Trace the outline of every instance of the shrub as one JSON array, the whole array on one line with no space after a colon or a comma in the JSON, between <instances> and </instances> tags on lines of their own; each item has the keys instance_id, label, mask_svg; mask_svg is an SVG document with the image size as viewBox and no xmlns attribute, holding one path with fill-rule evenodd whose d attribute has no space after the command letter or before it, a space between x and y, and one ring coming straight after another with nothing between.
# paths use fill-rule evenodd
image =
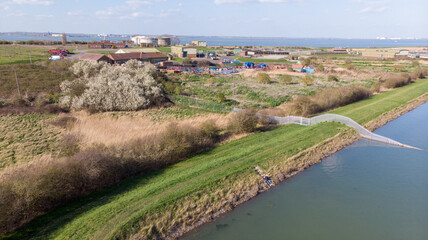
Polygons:
<instances>
[{"instance_id":1,"label":"shrub","mask_svg":"<svg viewBox=\"0 0 428 240\"><path fill-rule=\"evenodd\" d=\"M138 173L146 173L180 161L213 146L218 136L218 130L214 122L205 122L200 127L184 125L171 124L164 130L154 135L148 135L140 139L131 141L119 147L94 146L77 153L78 149L78 138L73 135L65 135L61 142L62 154L66 157L44 160L45 159L35 160L31 163L11 167L0 173L0 235L10 232L26 223L47 210L81 196L85 196L93 191L101 189Z\"/></svg>"},{"instance_id":2,"label":"shrub","mask_svg":"<svg viewBox=\"0 0 428 240\"><path fill-rule=\"evenodd\" d=\"M226 98L224 94L225 93L220 92L219 91L216 95L217 100L221 103L222 103L226 102Z\"/></svg>"},{"instance_id":3,"label":"shrub","mask_svg":"<svg viewBox=\"0 0 428 240\"><path fill-rule=\"evenodd\" d=\"M353 63L351 59L346 59L345 62L345 64L352 64Z\"/></svg>"},{"instance_id":4,"label":"shrub","mask_svg":"<svg viewBox=\"0 0 428 240\"><path fill-rule=\"evenodd\" d=\"M134 68L117 68L105 63L95 64L84 61L74 64L72 67L73 72L81 78L73 81L64 81L61 85L61 90L67 95L60 100L62 104L72 109L78 110L91 108L100 111L129 111L143 109L166 102L166 98L161 87L155 80L154 75L156 71L151 64L147 64L142 68L132 69Z\"/></svg>"},{"instance_id":5,"label":"shrub","mask_svg":"<svg viewBox=\"0 0 428 240\"><path fill-rule=\"evenodd\" d=\"M350 64L345 64L344 67L348 70L355 70L356 68L352 63Z\"/></svg>"},{"instance_id":6,"label":"shrub","mask_svg":"<svg viewBox=\"0 0 428 240\"><path fill-rule=\"evenodd\" d=\"M58 145L59 149L59 155L62 156L68 157L72 156L78 152L79 152L80 149L79 144L79 137L75 135L71 134L65 134L60 140Z\"/></svg>"},{"instance_id":7,"label":"shrub","mask_svg":"<svg viewBox=\"0 0 428 240\"><path fill-rule=\"evenodd\" d=\"M323 65L321 64L319 64L316 68L315 70L318 72L324 72L325 69Z\"/></svg>"},{"instance_id":8,"label":"shrub","mask_svg":"<svg viewBox=\"0 0 428 240\"><path fill-rule=\"evenodd\" d=\"M414 79L424 79L427 75L428 77L428 70L424 68L418 68L414 70L413 74L412 74Z\"/></svg>"},{"instance_id":9,"label":"shrub","mask_svg":"<svg viewBox=\"0 0 428 240\"><path fill-rule=\"evenodd\" d=\"M266 73L258 73L256 77L257 82L263 84L269 84L271 80L270 76Z\"/></svg>"},{"instance_id":10,"label":"shrub","mask_svg":"<svg viewBox=\"0 0 428 240\"><path fill-rule=\"evenodd\" d=\"M334 82L338 82L339 80L339 78L337 76L333 75L329 75L328 77L328 81Z\"/></svg>"},{"instance_id":11,"label":"shrub","mask_svg":"<svg viewBox=\"0 0 428 240\"><path fill-rule=\"evenodd\" d=\"M215 122L216 121L211 120L210 121L206 121L201 124L200 127L201 132L203 136L208 138L209 139L218 140L219 136L219 131L220 131Z\"/></svg>"},{"instance_id":12,"label":"shrub","mask_svg":"<svg viewBox=\"0 0 428 240\"><path fill-rule=\"evenodd\" d=\"M255 111L251 110L244 110L237 112L232 114L232 115L229 120L227 129L232 132L237 134L242 133L247 133L255 131L257 126L258 121L258 117L256 115Z\"/></svg>"},{"instance_id":13,"label":"shrub","mask_svg":"<svg viewBox=\"0 0 428 240\"><path fill-rule=\"evenodd\" d=\"M17 94L13 94L11 98L10 98L8 102L10 105L17 106L27 106L28 104L28 102L21 96Z\"/></svg>"},{"instance_id":14,"label":"shrub","mask_svg":"<svg viewBox=\"0 0 428 240\"><path fill-rule=\"evenodd\" d=\"M371 89L372 92L378 92L376 93L380 92L381 83L378 81L376 82L372 85L370 89Z\"/></svg>"},{"instance_id":15,"label":"shrub","mask_svg":"<svg viewBox=\"0 0 428 240\"><path fill-rule=\"evenodd\" d=\"M313 97L304 96L300 96L292 102L289 109L292 114L296 115L307 116L331 109L349 104L370 97L372 93L370 90L362 87L352 86L345 86L345 87L325 89L319 92Z\"/></svg>"},{"instance_id":16,"label":"shrub","mask_svg":"<svg viewBox=\"0 0 428 240\"><path fill-rule=\"evenodd\" d=\"M408 84L411 82L411 78L409 74L401 73L403 74L389 74L384 76L380 78L381 85L387 88L395 88L403 86Z\"/></svg>"},{"instance_id":17,"label":"shrub","mask_svg":"<svg viewBox=\"0 0 428 240\"><path fill-rule=\"evenodd\" d=\"M49 123L51 124L58 127L65 128L70 128L77 122L77 118L71 116L63 115L65 116L60 116Z\"/></svg>"},{"instance_id":18,"label":"shrub","mask_svg":"<svg viewBox=\"0 0 428 240\"><path fill-rule=\"evenodd\" d=\"M306 85L307 86L312 85L314 81L310 75L306 74L302 79L302 83Z\"/></svg>"},{"instance_id":19,"label":"shrub","mask_svg":"<svg viewBox=\"0 0 428 240\"><path fill-rule=\"evenodd\" d=\"M392 69L394 70L392 71L402 72L406 72L407 70L405 66L401 65L394 65Z\"/></svg>"},{"instance_id":20,"label":"shrub","mask_svg":"<svg viewBox=\"0 0 428 240\"><path fill-rule=\"evenodd\" d=\"M412 66L417 67L421 66L420 65L419 61L415 60L413 61L412 62Z\"/></svg>"},{"instance_id":21,"label":"shrub","mask_svg":"<svg viewBox=\"0 0 428 240\"><path fill-rule=\"evenodd\" d=\"M281 75L280 77L280 81L285 84L291 84L292 82L292 76L290 75Z\"/></svg>"}]
</instances>

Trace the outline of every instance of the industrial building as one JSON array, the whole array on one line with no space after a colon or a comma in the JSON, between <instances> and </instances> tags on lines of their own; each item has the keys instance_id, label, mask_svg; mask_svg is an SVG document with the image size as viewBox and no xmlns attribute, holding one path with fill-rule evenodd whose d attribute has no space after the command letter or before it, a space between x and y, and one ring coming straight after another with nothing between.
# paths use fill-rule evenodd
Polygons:
<instances>
[{"instance_id":1,"label":"industrial building","mask_svg":"<svg viewBox=\"0 0 428 240\"><path fill-rule=\"evenodd\" d=\"M160 51L154 48L139 48L141 49L135 48L128 48L126 49L121 49L115 52L116 54L123 53L141 52L146 53L151 53L158 52Z\"/></svg>"},{"instance_id":2,"label":"industrial building","mask_svg":"<svg viewBox=\"0 0 428 240\"><path fill-rule=\"evenodd\" d=\"M171 37L157 37L137 36L133 36L132 38L131 36L131 40L134 44L139 45L142 47L147 47L166 46L170 46L171 44Z\"/></svg>"},{"instance_id":3,"label":"industrial building","mask_svg":"<svg viewBox=\"0 0 428 240\"><path fill-rule=\"evenodd\" d=\"M205 41L192 41L189 45L200 47L205 47L207 46L207 42Z\"/></svg>"},{"instance_id":4,"label":"industrial building","mask_svg":"<svg viewBox=\"0 0 428 240\"><path fill-rule=\"evenodd\" d=\"M197 56L197 50L196 48L179 46L172 46L171 48L171 52L174 57L178 57L183 58L188 57L192 58L196 58Z\"/></svg>"},{"instance_id":5,"label":"industrial building","mask_svg":"<svg viewBox=\"0 0 428 240\"><path fill-rule=\"evenodd\" d=\"M157 63L161 62L166 61L168 60L168 56L162 53L158 52L151 53L135 52L130 52L132 53L127 53L111 54L107 56L113 61L113 63L121 64L125 63L130 60L134 59L143 62Z\"/></svg>"},{"instance_id":6,"label":"industrial building","mask_svg":"<svg viewBox=\"0 0 428 240\"><path fill-rule=\"evenodd\" d=\"M408 50L401 49L387 48L368 48L366 49L358 49L357 51L359 54L360 52L363 57L373 57L386 59L389 58L406 58L410 55Z\"/></svg>"},{"instance_id":7,"label":"industrial building","mask_svg":"<svg viewBox=\"0 0 428 240\"><path fill-rule=\"evenodd\" d=\"M103 40L104 41L88 43L88 48L91 49L108 49L106 48L113 49L121 48L125 48L128 46L124 43L120 43Z\"/></svg>"},{"instance_id":8,"label":"industrial building","mask_svg":"<svg viewBox=\"0 0 428 240\"><path fill-rule=\"evenodd\" d=\"M417 50L413 51L409 51L409 57L411 58L415 58L428 59L428 51L426 50Z\"/></svg>"},{"instance_id":9,"label":"industrial building","mask_svg":"<svg viewBox=\"0 0 428 240\"><path fill-rule=\"evenodd\" d=\"M171 44L171 37L159 37L158 39L157 37L157 42L158 46L170 46Z\"/></svg>"}]
</instances>

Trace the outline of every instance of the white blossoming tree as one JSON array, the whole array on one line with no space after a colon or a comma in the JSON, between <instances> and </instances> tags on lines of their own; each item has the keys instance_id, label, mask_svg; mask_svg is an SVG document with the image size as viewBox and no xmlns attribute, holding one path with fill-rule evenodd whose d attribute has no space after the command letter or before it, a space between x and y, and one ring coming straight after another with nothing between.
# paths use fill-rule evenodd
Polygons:
<instances>
[{"instance_id":1,"label":"white blossoming tree","mask_svg":"<svg viewBox=\"0 0 428 240\"><path fill-rule=\"evenodd\" d=\"M93 63L86 61L80 61L72 66L71 71L79 78L73 81L64 81L61 85L61 89L65 95L60 101L71 109L78 110L86 108L90 108L102 111L129 111L147 108L164 101L166 98L161 87L152 76L156 70L151 64L145 64L141 69L135 61L129 61L124 68L104 63Z\"/></svg>"}]
</instances>

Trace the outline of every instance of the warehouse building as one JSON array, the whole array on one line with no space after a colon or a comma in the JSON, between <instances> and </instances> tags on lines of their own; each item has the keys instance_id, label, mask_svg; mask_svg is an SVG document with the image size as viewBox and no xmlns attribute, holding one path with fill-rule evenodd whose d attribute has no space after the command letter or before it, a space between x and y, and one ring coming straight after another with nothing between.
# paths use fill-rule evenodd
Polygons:
<instances>
[{"instance_id":1,"label":"warehouse building","mask_svg":"<svg viewBox=\"0 0 428 240\"><path fill-rule=\"evenodd\" d=\"M113 62L113 63L120 64L126 63L128 61L133 59L137 60L141 62L149 62L154 64L168 60L168 56L162 53L156 52L150 53L136 52L132 52L130 53L129 53L110 54L109 57Z\"/></svg>"},{"instance_id":2,"label":"warehouse building","mask_svg":"<svg viewBox=\"0 0 428 240\"><path fill-rule=\"evenodd\" d=\"M88 43L88 48L91 49L111 49L126 48L127 46L127 44L125 43L120 43L103 40L104 41Z\"/></svg>"},{"instance_id":3,"label":"warehouse building","mask_svg":"<svg viewBox=\"0 0 428 240\"><path fill-rule=\"evenodd\" d=\"M196 48L188 47L176 46L172 46L171 48L171 52L174 57L178 57L183 58L188 57L192 58L196 58L197 56L197 50Z\"/></svg>"}]
</instances>

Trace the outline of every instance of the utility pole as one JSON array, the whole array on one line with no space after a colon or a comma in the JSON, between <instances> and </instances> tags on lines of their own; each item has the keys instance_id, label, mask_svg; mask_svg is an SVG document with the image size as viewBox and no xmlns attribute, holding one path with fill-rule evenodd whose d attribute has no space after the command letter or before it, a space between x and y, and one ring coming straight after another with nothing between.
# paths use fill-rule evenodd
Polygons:
<instances>
[{"instance_id":1,"label":"utility pole","mask_svg":"<svg viewBox=\"0 0 428 240\"><path fill-rule=\"evenodd\" d=\"M29 52L30 62L31 65L32 63L31 52Z\"/></svg>"},{"instance_id":2,"label":"utility pole","mask_svg":"<svg viewBox=\"0 0 428 240\"><path fill-rule=\"evenodd\" d=\"M19 96L21 97L21 94L18 80L16 70L14 70L16 82Z\"/></svg>"}]
</instances>

